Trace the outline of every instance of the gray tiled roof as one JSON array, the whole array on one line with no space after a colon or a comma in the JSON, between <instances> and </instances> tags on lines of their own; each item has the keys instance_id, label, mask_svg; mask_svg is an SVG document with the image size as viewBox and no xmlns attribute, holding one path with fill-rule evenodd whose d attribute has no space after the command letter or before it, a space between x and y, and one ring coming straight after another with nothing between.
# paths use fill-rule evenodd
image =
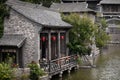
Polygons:
<instances>
[{"instance_id":1,"label":"gray tiled roof","mask_svg":"<svg viewBox=\"0 0 120 80\"><path fill-rule=\"evenodd\" d=\"M99 3L102 4L120 4L120 0L103 0Z\"/></svg>"},{"instance_id":2,"label":"gray tiled roof","mask_svg":"<svg viewBox=\"0 0 120 80\"><path fill-rule=\"evenodd\" d=\"M0 40L0 46L15 46L19 48L20 46L21 48L21 46L25 40L26 38L21 35L15 34L7 34L3 35L3 36Z\"/></svg>"},{"instance_id":3,"label":"gray tiled roof","mask_svg":"<svg viewBox=\"0 0 120 80\"><path fill-rule=\"evenodd\" d=\"M54 3L51 5L51 9L58 10L60 12L92 12L90 11L94 12L94 11L88 8L87 7L87 3L85 2L82 2L78 3Z\"/></svg>"},{"instance_id":4,"label":"gray tiled roof","mask_svg":"<svg viewBox=\"0 0 120 80\"><path fill-rule=\"evenodd\" d=\"M55 27L53 26L58 27L65 27L63 28L67 27L71 27L71 25L63 21L62 20L59 12L57 12L48 8L46 8L36 4L26 3L27 2L16 1L12 2L12 1L13 0L9 1L6 3L9 7L10 6L15 10L26 17L32 20L33 21L45 26L50 27Z\"/></svg>"}]
</instances>

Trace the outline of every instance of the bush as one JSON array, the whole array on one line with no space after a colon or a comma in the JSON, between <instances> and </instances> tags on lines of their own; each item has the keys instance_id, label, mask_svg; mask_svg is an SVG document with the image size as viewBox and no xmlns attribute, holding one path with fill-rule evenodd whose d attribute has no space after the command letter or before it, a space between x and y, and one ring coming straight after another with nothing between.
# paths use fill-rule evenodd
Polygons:
<instances>
[{"instance_id":1,"label":"bush","mask_svg":"<svg viewBox=\"0 0 120 80\"><path fill-rule=\"evenodd\" d=\"M45 73L33 60L28 66L30 69L30 79L33 80L38 80L39 78L39 76L41 76L45 75Z\"/></svg>"},{"instance_id":2,"label":"bush","mask_svg":"<svg viewBox=\"0 0 120 80\"><path fill-rule=\"evenodd\" d=\"M82 62L80 56L78 55L77 62L79 66Z\"/></svg>"},{"instance_id":3,"label":"bush","mask_svg":"<svg viewBox=\"0 0 120 80\"><path fill-rule=\"evenodd\" d=\"M12 80L13 79L13 75L12 74L13 70L9 64L4 63L0 63L0 80Z\"/></svg>"},{"instance_id":4,"label":"bush","mask_svg":"<svg viewBox=\"0 0 120 80\"><path fill-rule=\"evenodd\" d=\"M29 76L27 74L23 74L20 79L23 80L29 80Z\"/></svg>"}]
</instances>

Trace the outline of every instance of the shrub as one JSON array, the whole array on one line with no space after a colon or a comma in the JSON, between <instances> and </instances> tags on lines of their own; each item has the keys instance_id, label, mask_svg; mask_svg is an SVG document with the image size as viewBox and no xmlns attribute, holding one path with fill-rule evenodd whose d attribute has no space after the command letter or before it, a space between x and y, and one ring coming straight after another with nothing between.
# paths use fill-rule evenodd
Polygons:
<instances>
[{"instance_id":1,"label":"shrub","mask_svg":"<svg viewBox=\"0 0 120 80\"><path fill-rule=\"evenodd\" d=\"M9 64L4 63L0 63L0 80L12 80L13 79L13 75L12 74L13 70Z\"/></svg>"},{"instance_id":2,"label":"shrub","mask_svg":"<svg viewBox=\"0 0 120 80\"><path fill-rule=\"evenodd\" d=\"M37 62L36 64L33 60L28 66L30 69L30 79L33 80L38 80L39 78L39 76L41 76L45 75L45 73L37 64Z\"/></svg>"},{"instance_id":3,"label":"shrub","mask_svg":"<svg viewBox=\"0 0 120 80\"><path fill-rule=\"evenodd\" d=\"M82 62L80 56L78 55L77 62L79 66Z\"/></svg>"},{"instance_id":4,"label":"shrub","mask_svg":"<svg viewBox=\"0 0 120 80\"><path fill-rule=\"evenodd\" d=\"M29 76L27 74L23 74L20 79L23 80L29 80Z\"/></svg>"}]
</instances>

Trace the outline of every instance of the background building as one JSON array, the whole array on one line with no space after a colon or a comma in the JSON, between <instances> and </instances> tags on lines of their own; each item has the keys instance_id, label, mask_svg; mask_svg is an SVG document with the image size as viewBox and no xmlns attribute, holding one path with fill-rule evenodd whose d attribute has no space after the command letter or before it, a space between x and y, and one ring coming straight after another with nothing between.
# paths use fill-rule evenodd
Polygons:
<instances>
[{"instance_id":1,"label":"background building","mask_svg":"<svg viewBox=\"0 0 120 80\"><path fill-rule=\"evenodd\" d=\"M108 24L107 32L109 33L111 39L111 43L120 43L120 0L103 0L98 4L100 5L100 9L101 17L106 19L106 20Z\"/></svg>"}]
</instances>

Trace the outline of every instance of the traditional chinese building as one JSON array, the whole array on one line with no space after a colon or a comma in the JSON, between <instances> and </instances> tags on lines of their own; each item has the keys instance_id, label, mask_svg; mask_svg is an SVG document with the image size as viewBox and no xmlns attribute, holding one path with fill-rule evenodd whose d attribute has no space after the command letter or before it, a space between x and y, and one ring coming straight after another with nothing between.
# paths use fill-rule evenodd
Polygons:
<instances>
[{"instance_id":1,"label":"traditional chinese building","mask_svg":"<svg viewBox=\"0 0 120 80\"><path fill-rule=\"evenodd\" d=\"M107 31L111 37L111 41L117 43L115 42L120 42L120 27L119 29L120 21L120 0L105 0L99 1L101 0L63 0L64 3L53 3L50 8L46 8L38 4L33 4L16 0L8 0L6 3L10 12L9 16L6 17L4 23L4 34L2 38L0 40L0 62L5 61L7 61L10 56L14 60L12 61L20 66L18 67L26 67L29 62L34 61L37 63L40 63L41 67L44 67L45 70L49 72L50 75L54 75L60 73L62 74L62 71L69 70L67 69L71 70L71 68L76 66L76 56L70 56L69 54L69 50L66 45L69 41L69 31L72 27L71 25L63 21L62 20L59 12L63 13L64 14L77 13L81 15L85 13L87 13L94 23L97 17L96 14L97 9L98 10L99 10L102 16L101 17L106 19L107 23L108 23L108 27Z\"/></svg>"},{"instance_id":2,"label":"traditional chinese building","mask_svg":"<svg viewBox=\"0 0 120 80\"><path fill-rule=\"evenodd\" d=\"M61 13L65 14L66 15L72 13L77 13L81 15L79 16L83 16L84 14L88 14L87 15L94 23L96 16L96 11L92 10L93 9L88 8L88 4L85 2L77 2L79 3L75 2L77 3L53 3L50 8L54 10L56 10L60 12Z\"/></svg>"},{"instance_id":3,"label":"traditional chinese building","mask_svg":"<svg viewBox=\"0 0 120 80\"><path fill-rule=\"evenodd\" d=\"M4 34L2 38L0 40L0 62L7 60L7 58L8 56L13 58L14 63L18 64L21 67L25 67L29 63L32 61L34 61L38 63L43 60L49 61L67 56L68 56L68 50L66 46L66 43L68 43L68 31L72 26L69 24L61 20L60 14L57 12L47 8L40 6L42 5L37 5L25 2L23 2L15 0L10 0L6 2L6 3L10 12L10 15L5 18L4 25Z\"/></svg>"},{"instance_id":4,"label":"traditional chinese building","mask_svg":"<svg viewBox=\"0 0 120 80\"><path fill-rule=\"evenodd\" d=\"M109 33L111 40L110 44L111 43L120 43L120 27L119 29L120 25L120 0L102 0L100 3L100 12L102 16L102 18L105 18L108 24L107 32Z\"/></svg>"},{"instance_id":5,"label":"traditional chinese building","mask_svg":"<svg viewBox=\"0 0 120 80\"><path fill-rule=\"evenodd\" d=\"M74 3L78 2L76 3L82 2L86 2L88 4L88 8L95 10L99 9L98 8L97 4L102 0L61 0L65 3Z\"/></svg>"}]
</instances>

